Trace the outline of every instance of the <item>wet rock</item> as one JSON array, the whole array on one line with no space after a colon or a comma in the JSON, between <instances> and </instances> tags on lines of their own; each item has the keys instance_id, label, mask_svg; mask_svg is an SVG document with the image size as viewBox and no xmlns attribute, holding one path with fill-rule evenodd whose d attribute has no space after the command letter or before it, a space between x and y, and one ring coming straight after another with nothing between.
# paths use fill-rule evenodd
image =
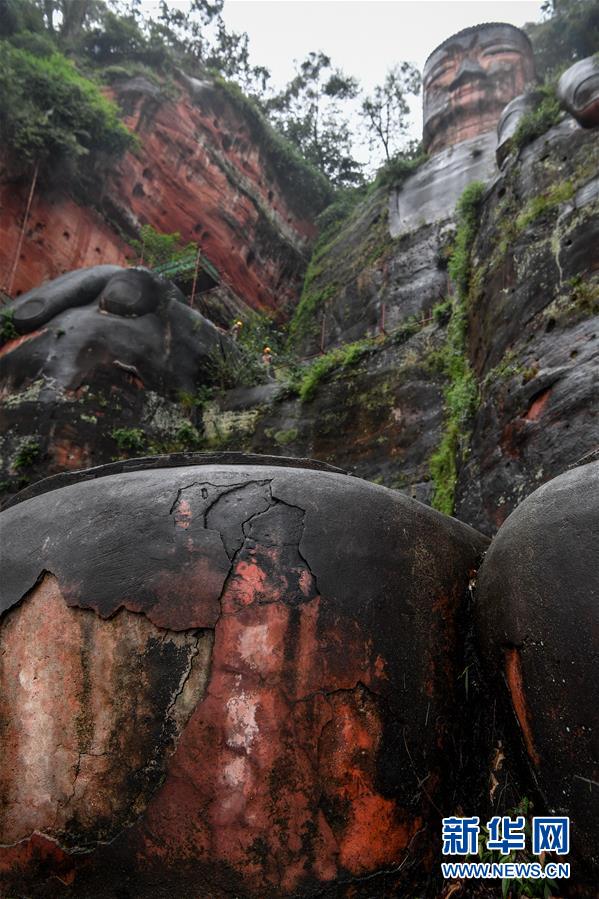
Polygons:
<instances>
[{"instance_id":1,"label":"wet rock","mask_svg":"<svg viewBox=\"0 0 599 899\"><path fill-rule=\"evenodd\" d=\"M566 472L538 489L515 510L496 535L479 574L476 621L481 649L496 685L504 679L534 777L543 795L550 814L571 816L571 850L576 859L585 860L596 871L599 864L599 716L595 688L599 672L599 621L598 617L599 573L597 558L599 542L599 463L595 462ZM580 871L575 877L580 884L584 878Z\"/></svg>"},{"instance_id":2,"label":"wet rock","mask_svg":"<svg viewBox=\"0 0 599 899\"><path fill-rule=\"evenodd\" d=\"M545 481L555 477L599 444L598 386L599 292L599 221L598 182L599 148L595 137L569 119L554 127L509 162L486 197L474 250L474 263L469 308L469 354L480 385L480 399L467 458L460 463L456 509L457 517L492 535L518 503Z\"/></svg>"},{"instance_id":3,"label":"wet rock","mask_svg":"<svg viewBox=\"0 0 599 899\"><path fill-rule=\"evenodd\" d=\"M121 429L138 454L152 444L173 440L182 427L188 434L195 430L177 400L181 391L193 397L199 386L213 384L221 361L235 356L236 350L230 339L199 313L189 307L180 291L173 284L143 269L124 270L112 265L74 271L23 295L8 307L18 336L0 347L0 390L2 395L0 453L5 488L21 479L111 460L120 450L113 434Z\"/></svg>"},{"instance_id":4,"label":"wet rock","mask_svg":"<svg viewBox=\"0 0 599 899\"><path fill-rule=\"evenodd\" d=\"M446 39L426 60L423 75L424 121L423 143L426 150L431 155L459 143L495 129L503 108L535 78L534 57L528 37L519 29L507 24L489 23L468 28Z\"/></svg>"},{"instance_id":5,"label":"wet rock","mask_svg":"<svg viewBox=\"0 0 599 899\"><path fill-rule=\"evenodd\" d=\"M496 156L497 164L500 168L512 149L513 143L512 139L518 128L519 123L524 115L535 108L536 102L534 91L516 97L506 106L501 115L497 128L497 137Z\"/></svg>"},{"instance_id":6,"label":"wet rock","mask_svg":"<svg viewBox=\"0 0 599 899\"><path fill-rule=\"evenodd\" d=\"M495 157L495 133L489 132L465 140L440 151L420 167L416 173L409 178L400 190L391 193L389 204L389 222L391 237L397 237L425 225L452 219L457 201L468 184L474 181L490 181L496 172Z\"/></svg>"},{"instance_id":7,"label":"wet rock","mask_svg":"<svg viewBox=\"0 0 599 899\"><path fill-rule=\"evenodd\" d=\"M330 470L294 461L225 457L221 465L210 459L152 460L119 471L125 463L44 482L0 516L3 542L0 640L3 648L0 782L11 803L0 821L0 886L5 891L49 896L57 877L77 895L100 897L119 887L136 896L307 896L331 888L338 895L360 895L360 880L398 888L428 875L438 810L452 807L457 766L454 745L457 733L455 688L463 661L458 618L468 580L488 542L476 532L401 495ZM29 764L46 765L30 782Z\"/></svg>"},{"instance_id":8,"label":"wet rock","mask_svg":"<svg viewBox=\"0 0 599 899\"><path fill-rule=\"evenodd\" d=\"M278 383L268 386L223 392L203 408L204 437L233 449L276 454L306 456L338 465L353 474L402 491L422 502L430 503L432 488L428 463L441 438L443 422L443 390L446 379L432 363L445 338L444 328L431 323L401 340L392 338L373 345L358 363L332 372L317 385L311 398L305 402Z\"/></svg>"},{"instance_id":9,"label":"wet rock","mask_svg":"<svg viewBox=\"0 0 599 899\"><path fill-rule=\"evenodd\" d=\"M586 128L592 128L599 125L599 63L596 57L588 57L577 62L563 73L558 84L558 95L563 105L579 124Z\"/></svg>"}]
</instances>

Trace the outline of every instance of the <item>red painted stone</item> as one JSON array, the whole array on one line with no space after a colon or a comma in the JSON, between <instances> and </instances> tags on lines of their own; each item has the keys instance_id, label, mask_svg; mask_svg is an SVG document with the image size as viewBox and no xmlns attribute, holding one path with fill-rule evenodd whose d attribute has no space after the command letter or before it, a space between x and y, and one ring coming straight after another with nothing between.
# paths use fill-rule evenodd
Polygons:
<instances>
[{"instance_id":1,"label":"red painted stone","mask_svg":"<svg viewBox=\"0 0 599 899\"><path fill-rule=\"evenodd\" d=\"M454 779L455 686L461 666L457 617L468 580L487 541L471 529L397 493L332 471L288 467L254 459L252 464L199 464L119 473L118 465L88 472L23 501L2 513L3 552L0 690L4 726L0 733L0 791L10 799L0 819L0 843L19 846L0 849L0 886L34 890L59 875L77 895L100 896L117 882L134 895L255 896L309 895L328 886L350 896L354 881L405 883L404 867L421 880L430 869L438 808L452 808ZM41 860L34 834L56 842L61 851Z\"/></svg>"},{"instance_id":2,"label":"red painted stone","mask_svg":"<svg viewBox=\"0 0 599 899\"><path fill-rule=\"evenodd\" d=\"M526 85L534 81L535 73L533 52L528 37L519 29L508 24L490 23L467 28L444 41L428 58L423 71L424 115L423 145L430 155L483 133L495 130L504 107L513 99L524 92Z\"/></svg>"}]
</instances>

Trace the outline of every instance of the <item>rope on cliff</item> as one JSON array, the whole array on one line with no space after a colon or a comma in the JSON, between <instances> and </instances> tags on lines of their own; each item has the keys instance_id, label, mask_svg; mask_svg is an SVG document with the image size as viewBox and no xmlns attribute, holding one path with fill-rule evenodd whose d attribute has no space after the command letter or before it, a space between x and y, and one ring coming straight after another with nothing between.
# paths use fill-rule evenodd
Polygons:
<instances>
[{"instance_id":1,"label":"rope on cliff","mask_svg":"<svg viewBox=\"0 0 599 899\"><path fill-rule=\"evenodd\" d=\"M19 260L26 228L28 221L37 180L39 171L39 159L36 163L30 189L25 213L10 274L7 292L9 296L12 296L12 292L14 280Z\"/></svg>"}]
</instances>

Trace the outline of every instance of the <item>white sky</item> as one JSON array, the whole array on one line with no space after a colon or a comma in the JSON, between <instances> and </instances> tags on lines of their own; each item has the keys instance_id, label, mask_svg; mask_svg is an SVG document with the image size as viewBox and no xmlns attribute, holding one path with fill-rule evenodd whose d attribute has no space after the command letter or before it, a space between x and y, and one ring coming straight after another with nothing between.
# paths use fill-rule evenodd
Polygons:
<instances>
[{"instance_id":1,"label":"white sky","mask_svg":"<svg viewBox=\"0 0 599 899\"><path fill-rule=\"evenodd\" d=\"M311 50L323 50L346 74L356 76L367 92L383 80L388 68L403 60L413 62L421 71L428 54L446 38L463 28L483 22L508 22L520 27L530 21L541 19L541 3L534 0L402 0L225 0L224 19L230 29L249 33L251 63L264 65L271 70L273 87L283 87L294 74L293 60L301 61ZM412 106L411 137L421 137L421 98L416 98ZM364 146L355 148L360 161L372 163Z\"/></svg>"},{"instance_id":2,"label":"white sky","mask_svg":"<svg viewBox=\"0 0 599 899\"><path fill-rule=\"evenodd\" d=\"M429 53L446 38L463 28L484 22L509 22L519 27L541 18L541 0L225 0L223 15L228 29L248 33L251 64L266 66L272 73L271 88L281 89L294 75L294 60L302 61L310 51L322 50L331 58L334 65L357 78L366 92L383 81L387 70L397 63L406 60L413 63L421 70ZM420 96L412 102L410 137L420 139L422 112ZM356 133L355 155L371 172L383 159L372 158ZM359 121L355 113L360 103L355 102L351 122L358 132ZM142 6L150 11L156 6L156 0L142 0ZM190 0L175 0L168 5L187 7Z\"/></svg>"}]
</instances>

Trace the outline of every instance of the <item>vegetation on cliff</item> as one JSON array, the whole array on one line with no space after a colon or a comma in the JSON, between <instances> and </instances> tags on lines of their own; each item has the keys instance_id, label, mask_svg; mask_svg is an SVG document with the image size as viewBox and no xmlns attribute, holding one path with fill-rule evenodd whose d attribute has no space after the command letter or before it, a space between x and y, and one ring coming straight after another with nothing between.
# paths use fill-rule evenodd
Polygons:
<instances>
[{"instance_id":1,"label":"vegetation on cliff","mask_svg":"<svg viewBox=\"0 0 599 899\"><path fill-rule=\"evenodd\" d=\"M119 119L117 106L103 96L98 86L78 72L73 63L60 53L52 52L45 56L35 55L27 50L12 46L8 41L0 41L0 127L5 145L10 147L12 156L22 168L35 162L44 167L51 164L53 171L64 162L70 164L77 174L81 174L81 160L90 158L94 162L106 157L117 156L135 144L135 138Z\"/></svg>"},{"instance_id":2,"label":"vegetation on cliff","mask_svg":"<svg viewBox=\"0 0 599 899\"><path fill-rule=\"evenodd\" d=\"M279 167L279 176L295 182L298 192L318 190L330 202L331 185L338 187L362 182L362 166L355 161L354 138L345 106L360 94L359 83L336 67L329 56L320 51L309 53L297 67L296 74L281 91L269 88L270 73L266 67L250 63L248 34L228 30L222 16L224 0L191 0L185 6L159 3L153 12L135 0L98 3L93 0L3 0L0 39L10 41L14 49L42 58L67 57L77 67L63 73L68 82L79 76L78 86L82 91L84 81L89 100L102 81L112 84L127 75L143 74L169 91L181 70L197 78L212 78L237 106L241 105L251 127L258 130ZM383 83L361 102L367 139L384 148L388 160L400 149L405 137L408 108L407 97L420 91L419 76L413 66L404 62L389 72ZM27 145L37 147L41 141L31 131L48 129L43 115L53 107L41 108L29 123ZM14 61L9 73L11 82L20 81L24 74ZM269 135L267 121L274 127L275 135ZM82 135L86 129L83 121L79 130ZM14 91L7 99L15 100Z\"/></svg>"},{"instance_id":3,"label":"vegetation on cliff","mask_svg":"<svg viewBox=\"0 0 599 899\"><path fill-rule=\"evenodd\" d=\"M457 228L453 251L449 261L449 273L455 289L452 301L445 345L432 360L448 378L448 385L445 391L445 423L443 436L440 445L430 459L430 472L434 483L433 506L448 515L453 513L459 456L466 454L468 442L468 423L475 409L478 396L478 385L470 364L467 352L467 310L471 276L471 251L475 239L484 186L481 182L473 182L466 188L457 205Z\"/></svg>"},{"instance_id":4,"label":"vegetation on cliff","mask_svg":"<svg viewBox=\"0 0 599 899\"><path fill-rule=\"evenodd\" d=\"M596 53L599 46L599 0L545 0L542 6L545 17L543 22L527 24L526 29L533 45L537 70L540 76L545 79L555 76L576 61Z\"/></svg>"}]
</instances>

